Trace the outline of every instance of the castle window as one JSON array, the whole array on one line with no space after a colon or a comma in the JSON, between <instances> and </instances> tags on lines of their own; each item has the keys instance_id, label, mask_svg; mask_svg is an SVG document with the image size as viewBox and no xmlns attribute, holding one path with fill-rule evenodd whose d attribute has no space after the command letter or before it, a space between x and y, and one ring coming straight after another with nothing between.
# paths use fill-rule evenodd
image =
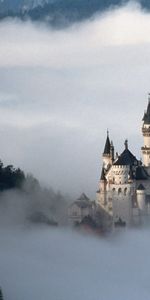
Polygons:
<instances>
[{"instance_id":1,"label":"castle window","mask_svg":"<svg viewBox=\"0 0 150 300\"><path fill-rule=\"evenodd\" d=\"M127 195L127 188L125 188L124 191L124 195Z\"/></svg>"},{"instance_id":2,"label":"castle window","mask_svg":"<svg viewBox=\"0 0 150 300\"><path fill-rule=\"evenodd\" d=\"M118 195L120 195L122 193L122 189L120 187L118 190Z\"/></svg>"},{"instance_id":3,"label":"castle window","mask_svg":"<svg viewBox=\"0 0 150 300\"><path fill-rule=\"evenodd\" d=\"M73 216L77 216L78 215L76 211L73 211L72 214Z\"/></svg>"},{"instance_id":4,"label":"castle window","mask_svg":"<svg viewBox=\"0 0 150 300\"><path fill-rule=\"evenodd\" d=\"M115 192L115 188L113 188L112 190L113 194Z\"/></svg>"}]
</instances>

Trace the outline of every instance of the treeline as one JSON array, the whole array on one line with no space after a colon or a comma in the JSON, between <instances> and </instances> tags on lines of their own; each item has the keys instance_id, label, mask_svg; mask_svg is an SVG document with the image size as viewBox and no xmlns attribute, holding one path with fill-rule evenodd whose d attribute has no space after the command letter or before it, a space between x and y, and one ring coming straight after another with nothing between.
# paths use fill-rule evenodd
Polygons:
<instances>
[{"instance_id":1,"label":"treeline","mask_svg":"<svg viewBox=\"0 0 150 300\"><path fill-rule=\"evenodd\" d=\"M19 168L15 169L12 164L5 167L4 166L2 162L0 160L0 191L2 191L15 188L21 188L22 185L25 179L25 175L23 171Z\"/></svg>"},{"instance_id":2,"label":"treeline","mask_svg":"<svg viewBox=\"0 0 150 300\"><path fill-rule=\"evenodd\" d=\"M4 300L2 290L0 287L0 300Z\"/></svg>"},{"instance_id":3,"label":"treeline","mask_svg":"<svg viewBox=\"0 0 150 300\"><path fill-rule=\"evenodd\" d=\"M18 210L20 209L20 212L25 219L31 222L38 223L45 223L49 225L55 225L61 224L65 222L65 215L67 202L65 197L59 192L55 192L52 188L48 188L42 187L37 179L30 174L25 175L23 171L19 168L16 169L13 165L4 166L0 160L0 205L6 205L9 211L10 217L16 215L15 219L20 218ZM1 206L0 211L1 213Z\"/></svg>"},{"instance_id":4,"label":"treeline","mask_svg":"<svg viewBox=\"0 0 150 300\"><path fill-rule=\"evenodd\" d=\"M66 213L67 203L68 201L67 196L63 196L60 191L56 192L51 188L41 187L41 186L37 179L35 178L31 175L27 175L22 186L21 191L22 194L25 195L26 203L27 203L26 218L33 223L44 223L50 225L56 226L57 225L64 225L66 222Z\"/></svg>"}]
</instances>

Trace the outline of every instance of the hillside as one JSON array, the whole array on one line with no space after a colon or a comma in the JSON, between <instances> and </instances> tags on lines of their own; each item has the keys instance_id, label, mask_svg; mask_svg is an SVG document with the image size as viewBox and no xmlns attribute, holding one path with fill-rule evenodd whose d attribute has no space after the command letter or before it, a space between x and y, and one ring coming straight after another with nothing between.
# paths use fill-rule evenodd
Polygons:
<instances>
[{"instance_id":1,"label":"hillside","mask_svg":"<svg viewBox=\"0 0 150 300\"><path fill-rule=\"evenodd\" d=\"M60 192L55 192L50 188L44 188L39 184L38 180L31 175L25 175L23 171L19 168L15 169L12 165L4 166L0 160L0 219L2 219L1 213L7 202L7 208L5 212L5 219L7 214L9 217L8 219L14 218L14 213L17 220L21 211L23 215L22 222L27 221L34 223L44 223L48 225L56 226L60 220L64 215L66 207L66 202L64 198ZM14 205L11 204L14 203Z\"/></svg>"}]
</instances>

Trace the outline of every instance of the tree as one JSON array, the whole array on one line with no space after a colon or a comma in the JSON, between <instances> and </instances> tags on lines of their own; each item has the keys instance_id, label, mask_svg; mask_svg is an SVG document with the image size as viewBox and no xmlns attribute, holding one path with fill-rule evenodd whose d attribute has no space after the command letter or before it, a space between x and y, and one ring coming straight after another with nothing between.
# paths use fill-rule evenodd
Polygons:
<instances>
[{"instance_id":1,"label":"tree","mask_svg":"<svg viewBox=\"0 0 150 300\"><path fill-rule=\"evenodd\" d=\"M0 287L0 300L4 300L3 299L2 289Z\"/></svg>"}]
</instances>

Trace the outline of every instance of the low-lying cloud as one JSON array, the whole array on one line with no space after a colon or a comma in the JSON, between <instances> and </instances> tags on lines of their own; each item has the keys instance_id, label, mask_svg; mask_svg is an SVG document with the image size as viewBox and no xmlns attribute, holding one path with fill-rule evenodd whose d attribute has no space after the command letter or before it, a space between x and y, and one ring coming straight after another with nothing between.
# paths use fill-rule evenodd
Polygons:
<instances>
[{"instance_id":1,"label":"low-lying cloud","mask_svg":"<svg viewBox=\"0 0 150 300\"><path fill-rule=\"evenodd\" d=\"M150 18L149 13L142 11L138 5L133 3L96 17L88 22L81 23L60 31L53 30L42 25L33 25L33 23L8 20L0 23L0 34L1 38L0 59L0 156L5 164L11 163L33 173L45 184L71 194L72 198L77 197L83 190L94 199L100 172L100 156L103 150L105 139L105 134L108 126L117 150L122 151L124 139L129 138L130 149L139 157L142 140L140 129L142 116L147 103L147 94L149 87L150 70L149 65L150 41ZM149 283L149 276L150 264L148 259L150 246L149 239L149 229L125 231L116 237L115 235L103 239L87 236L83 237L71 231L36 226L36 228L26 223L26 212L31 212L31 201L22 198L20 191L2 194L0 209L0 284L3 290L5 300L34 300L45 300L49 299L56 300L76 299L97 300L113 300L118 298L122 300L141 299L148 300L150 292ZM39 202L34 196L34 208L46 209L47 205L40 196Z\"/></svg>"},{"instance_id":2,"label":"low-lying cloud","mask_svg":"<svg viewBox=\"0 0 150 300\"><path fill-rule=\"evenodd\" d=\"M100 17L98 16L93 20L77 24L66 29L57 31L40 24L34 26L33 23L27 22L23 24L21 21L4 21L0 27L0 36L3 38L0 50L0 65L5 66L14 67L18 66L33 67L39 66L44 67L48 67L60 70L62 68L78 68L95 66L104 62L108 64L113 58L107 56L107 51L109 52L109 47L137 46L150 43L150 38L149 34L150 26L149 12L141 11L139 4L127 4L124 8L119 8L112 11L109 11ZM103 51L101 56L99 50Z\"/></svg>"},{"instance_id":3,"label":"low-lying cloud","mask_svg":"<svg viewBox=\"0 0 150 300\"><path fill-rule=\"evenodd\" d=\"M0 156L5 163L12 163L23 168L25 171L32 172L44 183L53 186L56 190L60 189L72 193L76 197L83 191L94 198L100 171L100 156L103 150L107 128L111 129L110 134L118 151L122 151L124 139L128 137L131 150L140 158L140 149L142 142L140 128L143 112L146 107L150 73L149 64L150 42L150 20L149 13L145 12L136 3L131 3L123 7L110 11L100 16L96 15L95 19L74 25L69 28L57 31L40 24L34 26L32 23L9 20L1 22L0 27L1 44L0 51L0 124L1 149Z\"/></svg>"},{"instance_id":4,"label":"low-lying cloud","mask_svg":"<svg viewBox=\"0 0 150 300\"><path fill-rule=\"evenodd\" d=\"M70 299L74 300L79 299L96 300L100 299L105 300L114 300L119 297L123 300L141 299L148 300L150 291L149 278L150 263L148 258L150 245L149 236L149 229L126 232L122 231L121 236L108 237L103 239L79 235L74 232L54 230L43 228L33 229L33 228L5 230L0 227L0 283L3 289L4 299L18 300L33 299L39 300L44 299L63 300Z\"/></svg>"}]
</instances>

